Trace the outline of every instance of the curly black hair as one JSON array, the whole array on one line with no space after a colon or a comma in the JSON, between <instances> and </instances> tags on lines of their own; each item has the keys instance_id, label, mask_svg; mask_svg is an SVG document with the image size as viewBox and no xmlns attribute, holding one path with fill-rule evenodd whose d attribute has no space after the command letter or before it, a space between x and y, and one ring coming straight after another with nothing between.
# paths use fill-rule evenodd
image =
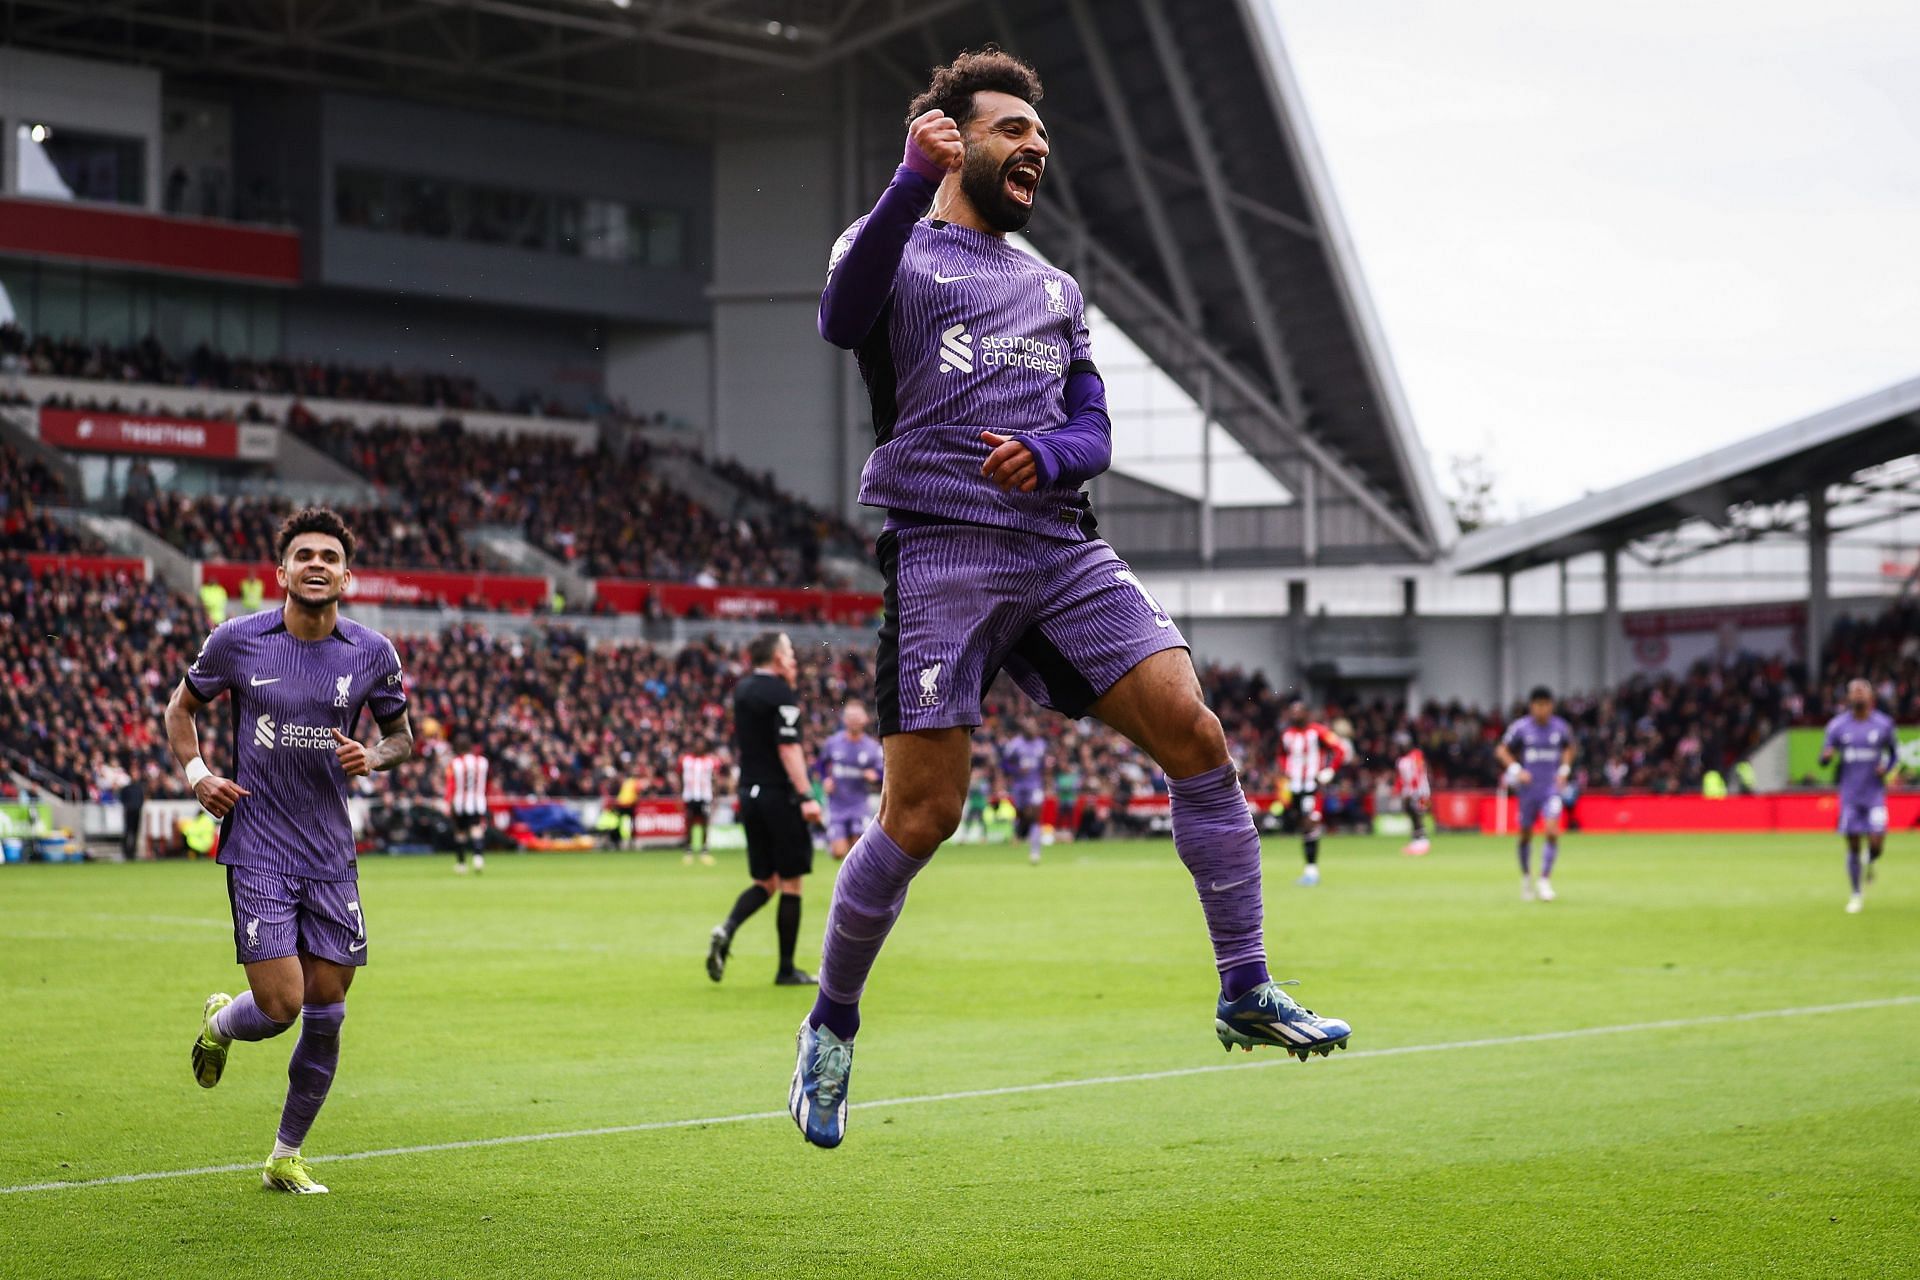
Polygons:
<instances>
[{"instance_id":1,"label":"curly black hair","mask_svg":"<svg viewBox=\"0 0 1920 1280\"><path fill-rule=\"evenodd\" d=\"M295 511L280 524L275 537L276 563L283 563L295 538L302 534L315 533L331 536L340 541L345 563L351 563L356 549L355 535L340 515L331 508L323 506L312 506Z\"/></svg>"},{"instance_id":2,"label":"curly black hair","mask_svg":"<svg viewBox=\"0 0 1920 1280\"><path fill-rule=\"evenodd\" d=\"M907 123L937 107L963 128L972 117L975 94L985 91L1006 93L1032 105L1041 101L1044 90L1037 72L1024 61L990 44L979 49L960 53L951 64L935 68L929 88L914 99L907 111Z\"/></svg>"}]
</instances>

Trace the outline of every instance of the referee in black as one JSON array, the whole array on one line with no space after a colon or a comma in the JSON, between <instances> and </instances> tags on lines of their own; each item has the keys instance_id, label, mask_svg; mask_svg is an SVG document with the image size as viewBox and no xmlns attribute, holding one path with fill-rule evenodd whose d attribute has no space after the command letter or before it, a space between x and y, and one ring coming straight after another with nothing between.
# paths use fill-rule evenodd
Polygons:
<instances>
[{"instance_id":1,"label":"referee in black","mask_svg":"<svg viewBox=\"0 0 1920 1280\"><path fill-rule=\"evenodd\" d=\"M801 710L791 682L799 675L793 646L787 634L772 631L754 638L747 651L753 671L739 683L733 696L737 769L736 803L746 837L751 884L738 898L727 919L712 930L706 965L709 977L717 983L723 976L734 936L741 925L778 893L777 918L780 957L776 986L816 986L817 977L794 966L794 953L800 925L802 880L812 869L813 845L809 824L820 822L820 808L812 796L800 731Z\"/></svg>"}]
</instances>

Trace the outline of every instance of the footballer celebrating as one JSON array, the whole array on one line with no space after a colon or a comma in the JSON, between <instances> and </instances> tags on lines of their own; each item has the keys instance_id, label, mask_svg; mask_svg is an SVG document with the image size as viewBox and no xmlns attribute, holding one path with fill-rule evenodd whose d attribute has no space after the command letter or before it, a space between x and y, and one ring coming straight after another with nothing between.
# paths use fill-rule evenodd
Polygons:
<instances>
[{"instance_id":1,"label":"footballer celebrating","mask_svg":"<svg viewBox=\"0 0 1920 1280\"><path fill-rule=\"evenodd\" d=\"M249 987L236 998L218 992L206 1000L191 1057L195 1078L204 1089L220 1083L233 1042L269 1040L301 1022L288 1070L289 1086L275 1142L262 1174L267 1188L302 1194L324 1193L301 1154L301 1145L325 1101L337 1067L347 991L369 948L348 808L350 778L393 768L409 758L413 745L400 660L386 637L338 615L338 601L350 585L355 536L333 510L310 507L290 515L277 531L277 575L285 606L234 619L215 628L170 699L165 718L169 744L202 806L222 823L218 859L226 868L237 961L245 966ZM200 756L195 716L224 693L230 697L236 731L231 778L214 772ZM370 746L351 737L363 707L371 710L380 735Z\"/></svg>"},{"instance_id":2,"label":"footballer celebrating","mask_svg":"<svg viewBox=\"0 0 1920 1280\"><path fill-rule=\"evenodd\" d=\"M1208 708L1179 628L1096 530L1082 484L1108 469L1112 449L1103 383L1091 357L1084 302L1073 278L1007 243L1031 218L1052 152L1034 69L991 48L957 57L912 104L903 161L875 205L834 244L818 319L824 338L856 353L872 403L877 445L864 468L859 501L888 512L877 550L887 589L876 664L876 708L885 772L879 813L841 866L827 925L816 1005L801 1027L788 1108L808 1142L831 1148L843 1139L853 1047L866 980L918 874L959 823L970 780L970 730L981 723L983 693L1003 668L1034 701L1074 718L1093 715L1142 746L1168 776L1176 852L1194 876L1221 982L1213 1026L1223 1046L1278 1045L1303 1058L1347 1042L1349 1026L1301 1008L1268 975L1263 934L1259 839L1219 722Z\"/></svg>"}]
</instances>

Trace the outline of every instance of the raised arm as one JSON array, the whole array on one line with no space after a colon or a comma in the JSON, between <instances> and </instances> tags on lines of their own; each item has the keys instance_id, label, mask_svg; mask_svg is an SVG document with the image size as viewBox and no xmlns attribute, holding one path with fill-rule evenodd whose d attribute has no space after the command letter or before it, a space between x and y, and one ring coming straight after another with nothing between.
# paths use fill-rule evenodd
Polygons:
<instances>
[{"instance_id":1,"label":"raised arm","mask_svg":"<svg viewBox=\"0 0 1920 1280\"><path fill-rule=\"evenodd\" d=\"M884 308L913 226L926 211L946 173L959 167L963 153L958 125L937 108L920 116L911 124L902 163L870 212L836 243L818 315L818 330L829 343L845 349L855 349L866 339Z\"/></svg>"}]
</instances>

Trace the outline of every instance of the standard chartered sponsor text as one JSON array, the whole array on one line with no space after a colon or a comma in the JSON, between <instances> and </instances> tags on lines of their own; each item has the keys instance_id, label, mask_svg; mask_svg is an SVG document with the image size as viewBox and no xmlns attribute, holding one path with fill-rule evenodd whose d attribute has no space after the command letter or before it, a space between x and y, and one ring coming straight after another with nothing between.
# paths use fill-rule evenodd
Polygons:
<instances>
[{"instance_id":1,"label":"standard chartered sponsor text","mask_svg":"<svg viewBox=\"0 0 1920 1280\"><path fill-rule=\"evenodd\" d=\"M296 724L282 724L280 741L282 746L332 750L336 744L333 735L334 726L316 726Z\"/></svg>"},{"instance_id":2,"label":"standard chartered sponsor text","mask_svg":"<svg viewBox=\"0 0 1920 1280\"><path fill-rule=\"evenodd\" d=\"M1065 372L1064 354L1060 345L1021 335L986 335L981 338L978 346L980 363L985 367L1006 367L1023 368L1058 375Z\"/></svg>"}]
</instances>

